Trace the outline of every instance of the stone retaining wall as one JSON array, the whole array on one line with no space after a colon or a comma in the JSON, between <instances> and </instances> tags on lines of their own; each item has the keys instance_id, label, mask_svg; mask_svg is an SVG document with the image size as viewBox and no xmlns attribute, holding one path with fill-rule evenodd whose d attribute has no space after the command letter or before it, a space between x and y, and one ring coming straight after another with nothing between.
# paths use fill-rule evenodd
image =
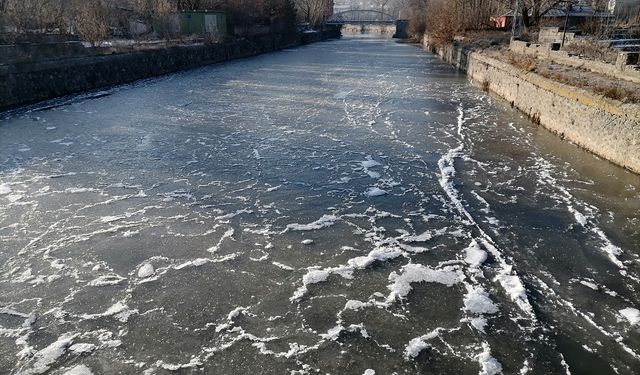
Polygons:
<instances>
[{"instance_id":1,"label":"stone retaining wall","mask_svg":"<svg viewBox=\"0 0 640 375\"><path fill-rule=\"evenodd\" d=\"M597 95L578 88L562 84L535 74L522 71L510 65L475 52L468 51L456 46L450 45L444 48L430 48L425 38L425 46L442 57L446 61L466 72L469 77L484 87L500 96L525 113L535 122L582 147L612 162L640 174L640 104L626 104Z\"/></svg>"},{"instance_id":2,"label":"stone retaining wall","mask_svg":"<svg viewBox=\"0 0 640 375\"><path fill-rule=\"evenodd\" d=\"M331 30L310 35L266 35L223 44L183 46L101 56L88 56L9 65L0 65L0 111L14 107L89 90L130 82L141 79L170 73L182 70L244 57L252 56L285 48L332 38L339 37L339 30Z\"/></svg>"}]
</instances>

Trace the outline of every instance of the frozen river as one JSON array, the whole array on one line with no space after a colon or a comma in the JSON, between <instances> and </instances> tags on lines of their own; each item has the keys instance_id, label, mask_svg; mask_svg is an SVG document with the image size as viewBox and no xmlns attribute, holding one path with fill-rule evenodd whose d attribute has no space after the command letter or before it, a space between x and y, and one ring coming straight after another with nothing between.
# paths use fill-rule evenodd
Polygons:
<instances>
[{"instance_id":1,"label":"frozen river","mask_svg":"<svg viewBox=\"0 0 640 375\"><path fill-rule=\"evenodd\" d=\"M0 374L9 374L455 374L640 374L640 178L589 154L528 121L507 104L471 85L464 77L422 49L390 40L348 37L338 41L325 42L136 83L89 97L85 96L0 116Z\"/></svg>"}]
</instances>

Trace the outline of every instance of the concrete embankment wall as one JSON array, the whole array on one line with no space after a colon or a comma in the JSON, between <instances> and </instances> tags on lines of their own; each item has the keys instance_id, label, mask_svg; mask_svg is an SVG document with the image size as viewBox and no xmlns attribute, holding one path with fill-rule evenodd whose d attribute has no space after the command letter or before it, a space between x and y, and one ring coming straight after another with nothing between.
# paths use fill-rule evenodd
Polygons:
<instances>
[{"instance_id":1,"label":"concrete embankment wall","mask_svg":"<svg viewBox=\"0 0 640 375\"><path fill-rule=\"evenodd\" d=\"M457 46L450 45L444 48L431 48L425 40L423 44L430 50L438 54L447 62L466 72L468 76L484 88L497 94L525 113L535 122L601 157L640 174L640 104L624 104L575 87L559 83L536 74L520 70L509 64L487 57L480 53L469 51Z\"/></svg>"},{"instance_id":2,"label":"concrete embankment wall","mask_svg":"<svg viewBox=\"0 0 640 375\"><path fill-rule=\"evenodd\" d=\"M344 24L341 31L349 33L367 33L390 34L396 34L396 25L392 24L391 25L383 24Z\"/></svg>"},{"instance_id":3,"label":"concrete embankment wall","mask_svg":"<svg viewBox=\"0 0 640 375\"><path fill-rule=\"evenodd\" d=\"M268 35L230 42L225 44L184 46L100 56L86 56L10 65L0 65L0 111L19 106L62 96L115 85L201 66L256 55L281 49L338 37L339 29L330 31L287 36L281 35Z\"/></svg>"}]
</instances>

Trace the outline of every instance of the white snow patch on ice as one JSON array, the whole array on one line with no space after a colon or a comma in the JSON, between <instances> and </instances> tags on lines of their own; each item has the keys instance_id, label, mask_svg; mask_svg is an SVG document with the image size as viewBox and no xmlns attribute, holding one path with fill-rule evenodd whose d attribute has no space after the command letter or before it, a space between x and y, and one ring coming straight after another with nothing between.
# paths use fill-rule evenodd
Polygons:
<instances>
[{"instance_id":1,"label":"white snow patch on ice","mask_svg":"<svg viewBox=\"0 0 640 375\"><path fill-rule=\"evenodd\" d=\"M220 221L225 221L233 218L242 214L252 214L254 210L246 209L241 209L224 215L223 215L215 217L215 220Z\"/></svg>"},{"instance_id":2,"label":"white snow patch on ice","mask_svg":"<svg viewBox=\"0 0 640 375\"><path fill-rule=\"evenodd\" d=\"M227 319L230 321L232 321L247 309L244 307L237 307L229 313Z\"/></svg>"},{"instance_id":3,"label":"white snow patch on ice","mask_svg":"<svg viewBox=\"0 0 640 375\"><path fill-rule=\"evenodd\" d=\"M303 277L303 285L296 290L290 300L295 301L300 300L308 291L307 285L323 282L327 280L331 273L329 270L310 270Z\"/></svg>"},{"instance_id":4,"label":"white snow patch on ice","mask_svg":"<svg viewBox=\"0 0 640 375\"><path fill-rule=\"evenodd\" d=\"M398 245L405 251L416 254L421 253L423 253L429 251L429 249L424 247L414 246L403 244Z\"/></svg>"},{"instance_id":5,"label":"white snow patch on ice","mask_svg":"<svg viewBox=\"0 0 640 375\"><path fill-rule=\"evenodd\" d=\"M473 240L469 246L464 250L466 254L465 258L465 262L472 266L477 267L481 265L486 261L487 257L487 253L481 249L477 241Z\"/></svg>"},{"instance_id":6,"label":"white snow patch on ice","mask_svg":"<svg viewBox=\"0 0 640 375\"><path fill-rule=\"evenodd\" d=\"M0 195L4 195L8 194L12 192L12 189L8 186L10 185L4 184L0 184Z\"/></svg>"},{"instance_id":7,"label":"white snow patch on ice","mask_svg":"<svg viewBox=\"0 0 640 375\"><path fill-rule=\"evenodd\" d=\"M429 341L439 335L439 329L437 329L425 335L412 339L405 348L404 355L405 353L405 357L410 359L418 356L422 350L426 349L426 348L430 347Z\"/></svg>"},{"instance_id":8,"label":"white snow patch on ice","mask_svg":"<svg viewBox=\"0 0 640 375\"><path fill-rule=\"evenodd\" d=\"M344 309L347 310L355 310L355 311L363 309L365 306L366 308L366 304L360 301L356 300L350 300L346 302Z\"/></svg>"},{"instance_id":9,"label":"white snow patch on ice","mask_svg":"<svg viewBox=\"0 0 640 375\"><path fill-rule=\"evenodd\" d=\"M231 228L226 231L225 232L220 239L217 244L207 249L208 252L213 253L217 252L222 244L223 241L228 238L232 238L232 237L234 233L235 232L233 228Z\"/></svg>"},{"instance_id":10,"label":"white snow patch on ice","mask_svg":"<svg viewBox=\"0 0 640 375\"><path fill-rule=\"evenodd\" d=\"M361 163L364 168L369 169L367 168L372 168L377 166L381 166L382 164L374 160L371 156L367 156L365 161L362 161Z\"/></svg>"},{"instance_id":11,"label":"white snow patch on ice","mask_svg":"<svg viewBox=\"0 0 640 375\"><path fill-rule=\"evenodd\" d=\"M417 264L408 264L402 267L402 273L398 274L394 272L390 274L389 279L392 283L387 288L392 291L386 300L392 301L398 298L403 299L412 291L411 283L423 282L440 283L450 287L461 281L460 275L456 272L450 269L438 270L425 266Z\"/></svg>"},{"instance_id":12,"label":"white snow patch on ice","mask_svg":"<svg viewBox=\"0 0 640 375\"><path fill-rule=\"evenodd\" d=\"M470 324L477 330L481 332L485 332L485 328L487 324L487 319L483 317L477 317L470 319Z\"/></svg>"},{"instance_id":13,"label":"white snow patch on ice","mask_svg":"<svg viewBox=\"0 0 640 375\"><path fill-rule=\"evenodd\" d=\"M398 249L394 248L385 247L383 248L378 248L373 250L366 256L359 257L353 258L348 261L348 265L354 268L359 269L363 269L374 263L376 261L380 261L382 262L397 258L402 255L402 251Z\"/></svg>"},{"instance_id":14,"label":"white snow patch on ice","mask_svg":"<svg viewBox=\"0 0 640 375\"><path fill-rule=\"evenodd\" d=\"M635 308L626 308L619 311L619 312L623 317L627 319L632 326L639 325L640 323L640 310L639 310Z\"/></svg>"},{"instance_id":15,"label":"white snow patch on ice","mask_svg":"<svg viewBox=\"0 0 640 375\"><path fill-rule=\"evenodd\" d=\"M597 290L598 290L598 285L592 282L584 280L580 280L580 284L581 284L590 288L590 289Z\"/></svg>"},{"instance_id":16,"label":"white snow patch on ice","mask_svg":"<svg viewBox=\"0 0 640 375\"><path fill-rule=\"evenodd\" d=\"M104 317L113 317L121 322L125 323L129 320L130 316L138 313L138 309L130 309L126 304L121 301L118 301L104 312L97 314L83 314L81 318L88 319L94 319Z\"/></svg>"},{"instance_id":17,"label":"white snow patch on ice","mask_svg":"<svg viewBox=\"0 0 640 375\"><path fill-rule=\"evenodd\" d=\"M106 286L117 285L127 279L116 274L109 274L107 275L99 276L99 277L89 282L90 287L91 286L98 286L96 287Z\"/></svg>"},{"instance_id":18,"label":"white snow patch on ice","mask_svg":"<svg viewBox=\"0 0 640 375\"><path fill-rule=\"evenodd\" d=\"M333 215L323 215L320 219L308 224L301 224L295 223L287 225L287 230L298 231L308 231L317 230L332 226L335 222L339 220L339 218Z\"/></svg>"},{"instance_id":19,"label":"white snow patch on ice","mask_svg":"<svg viewBox=\"0 0 640 375\"><path fill-rule=\"evenodd\" d=\"M109 223L117 221L125 218L125 216L105 216L100 218L100 221L104 223Z\"/></svg>"},{"instance_id":20,"label":"white snow patch on ice","mask_svg":"<svg viewBox=\"0 0 640 375\"><path fill-rule=\"evenodd\" d=\"M23 197L23 195L17 194L10 194L5 197L12 203L14 203L22 199Z\"/></svg>"},{"instance_id":21,"label":"white snow patch on ice","mask_svg":"<svg viewBox=\"0 0 640 375\"><path fill-rule=\"evenodd\" d=\"M78 365L63 373L63 375L93 375L93 373L90 368L84 365Z\"/></svg>"},{"instance_id":22,"label":"white snow patch on ice","mask_svg":"<svg viewBox=\"0 0 640 375\"><path fill-rule=\"evenodd\" d=\"M487 343L483 343L483 352L478 355L477 358L481 368L479 375L496 375L502 373L502 366L498 360L492 357L490 348Z\"/></svg>"},{"instance_id":23,"label":"white snow patch on ice","mask_svg":"<svg viewBox=\"0 0 640 375\"><path fill-rule=\"evenodd\" d=\"M277 262L273 261L272 264L284 270L293 271L294 269L293 267Z\"/></svg>"},{"instance_id":24,"label":"white snow patch on ice","mask_svg":"<svg viewBox=\"0 0 640 375\"><path fill-rule=\"evenodd\" d=\"M497 312L500 310L498 308L489 297L488 293L481 287L476 287L467 294L464 299L464 310L471 313L476 314L492 314Z\"/></svg>"},{"instance_id":25,"label":"white snow patch on ice","mask_svg":"<svg viewBox=\"0 0 640 375\"><path fill-rule=\"evenodd\" d=\"M91 353L97 349L97 346L93 344L89 343L78 343L70 346L69 350L74 353L77 354Z\"/></svg>"},{"instance_id":26,"label":"white snow patch on ice","mask_svg":"<svg viewBox=\"0 0 640 375\"><path fill-rule=\"evenodd\" d=\"M428 241L434 237L430 231L426 231L419 235L417 235L409 236L404 239L405 241L410 243L415 242L424 242Z\"/></svg>"},{"instance_id":27,"label":"white snow patch on ice","mask_svg":"<svg viewBox=\"0 0 640 375\"><path fill-rule=\"evenodd\" d=\"M330 274L330 272L326 270L312 270L303 276L303 284L306 285L319 283L325 281L326 281Z\"/></svg>"},{"instance_id":28,"label":"white snow patch on ice","mask_svg":"<svg viewBox=\"0 0 640 375\"><path fill-rule=\"evenodd\" d=\"M145 263L145 264L141 266L138 270L138 274L137 272L139 278L146 278L151 276L154 274L155 270L152 264L150 263Z\"/></svg>"},{"instance_id":29,"label":"white snow patch on ice","mask_svg":"<svg viewBox=\"0 0 640 375\"><path fill-rule=\"evenodd\" d=\"M28 374L42 374L46 372L55 364L58 359L66 353L76 335L74 334L64 334L57 340L35 354L33 358L33 363L30 368L24 373Z\"/></svg>"},{"instance_id":30,"label":"white snow patch on ice","mask_svg":"<svg viewBox=\"0 0 640 375\"><path fill-rule=\"evenodd\" d=\"M381 196L388 194L388 192L384 190L377 187L373 187L369 189L363 194L369 198Z\"/></svg>"}]
</instances>

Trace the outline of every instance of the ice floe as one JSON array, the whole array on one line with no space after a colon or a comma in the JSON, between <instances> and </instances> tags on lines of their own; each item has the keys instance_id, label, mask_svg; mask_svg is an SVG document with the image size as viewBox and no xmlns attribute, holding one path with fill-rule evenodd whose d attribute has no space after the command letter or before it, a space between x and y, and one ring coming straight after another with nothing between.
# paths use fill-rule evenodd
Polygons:
<instances>
[{"instance_id":1,"label":"ice floe","mask_svg":"<svg viewBox=\"0 0 640 375\"><path fill-rule=\"evenodd\" d=\"M84 365L78 365L64 372L63 375L92 375L94 374L89 367L88 367Z\"/></svg>"},{"instance_id":2,"label":"ice floe","mask_svg":"<svg viewBox=\"0 0 640 375\"><path fill-rule=\"evenodd\" d=\"M500 310L498 308L490 298L488 293L480 287L474 288L465 295L464 302L464 310L470 313L475 314L492 314L497 312Z\"/></svg>"},{"instance_id":3,"label":"ice floe","mask_svg":"<svg viewBox=\"0 0 640 375\"><path fill-rule=\"evenodd\" d=\"M442 270L437 270L430 267L417 264L408 264L403 266L400 274L392 272L389 277L391 284L387 287L391 292L387 298L390 301L406 298L412 289L411 283L427 282L443 284L450 287L462 280L459 273L449 266Z\"/></svg>"},{"instance_id":4,"label":"ice floe","mask_svg":"<svg viewBox=\"0 0 640 375\"><path fill-rule=\"evenodd\" d=\"M495 358L491 354L491 349L487 343L483 343L483 352L477 355L477 359L480 365L481 369L478 375L494 375L501 374L503 370L501 363Z\"/></svg>"},{"instance_id":5,"label":"ice floe","mask_svg":"<svg viewBox=\"0 0 640 375\"><path fill-rule=\"evenodd\" d=\"M61 336L55 341L44 348L36 352L32 359L29 368L22 374L42 374L48 371L57 361L61 357L67 352L77 334L68 333Z\"/></svg>"},{"instance_id":6,"label":"ice floe","mask_svg":"<svg viewBox=\"0 0 640 375\"><path fill-rule=\"evenodd\" d=\"M481 266L485 262L487 258L487 253L483 250L482 250L477 241L473 240L471 244L464 250L466 254L465 257L465 262L472 266L477 267Z\"/></svg>"},{"instance_id":7,"label":"ice floe","mask_svg":"<svg viewBox=\"0 0 640 375\"><path fill-rule=\"evenodd\" d=\"M632 325L630 326L640 325L640 310L639 310L635 308L626 308L619 311L619 313Z\"/></svg>"},{"instance_id":8,"label":"ice floe","mask_svg":"<svg viewBox=\"0 0 640 375\"><path fill-rule=\"evenodd\" d=\"M12 192L12 190L8 184L0 184L0 195L6 195Z\"/></svg>"},{"instance_id":9,"label":"ice floe","mask_svg":"<svg viewBox=\"0 0 640 375\"><path fill-rule=\"evenodd\" d=\"M365 192L365 196L369 197L369 198L382 196L387 194L389 193L385 190L381 189L377 187L372 187Z\"/></svg>"},{"instance_id":10,"label":"ice floe","mask_svg":"<svg viewBox=\"0 0 640 375\"><path fill-rule=\"evenodd\" d=\"M336 216L332 215L323 215L320 219L308 224L300 224L296 223L287 225L287 230L296 231L310 231L317 230L332 226L340 219Z\"/></svg>"},{"instance_id":11,"label":"ice floe","mask_svg":"<svg viewBox=\"0 0 640 375\"><path fill-rule=\"evenodd\" d=\"M137 274L139 278L146 278L151 276L155 273L155 269L151 263L144 263L138 270Z\"/></svg>"},{"instance_id":12,"label":"ice floe","mask_svg":"<svg viewBox=\"0 0 640 375\"><path fill-rule=\"evenodd\" d=\"M412 339L406 346L404 351L405 357L410 359L416 357L425 349L431 346L429 343L429 341L439 336L440 329L437 329L425 335L418 337Z\"/></svg>"}]
</instances>

